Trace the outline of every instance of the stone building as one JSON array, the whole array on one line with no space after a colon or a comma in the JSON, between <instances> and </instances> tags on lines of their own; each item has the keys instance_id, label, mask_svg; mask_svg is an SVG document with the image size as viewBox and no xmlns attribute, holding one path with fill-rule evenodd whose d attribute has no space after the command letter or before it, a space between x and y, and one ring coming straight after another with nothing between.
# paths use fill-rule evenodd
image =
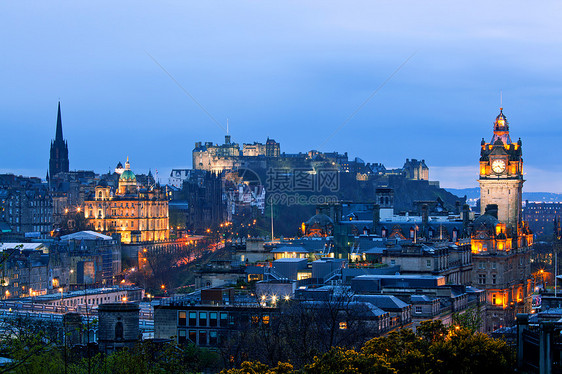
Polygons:
<instances>
[{"instance_id":1,"label":"stone building","mask_svg":"<svg viewBox=\"0 0 562 374\"><path fill-rule=\"evenodd\" d=\"M482 139L480 165L480 186L481 216L471 224L471 246L473 263L472 280L473 285L486 291L486 325L488 331L515 324L515 314L531 311L531 280L530 257L533 241L533 236L527 224L521 218L523 175L522 144L521 139L515 144L511 141L508 123L501 107L494 123L492 140L488 144Z\"/></svg>"},{"instance_id":2,"label":"stone building","mask_svg":"<svg viewBox=\"0 0 562 374\"><path fill-rule=\"evenodd\" d=\"M208 347L217 347L234 335L253 326L269 324L273 314L277 314L277 309L255 305L248 306L228 305L204 305L185 302L174 302L155 306L154 313L155 339L173 339L179 344L190 342L199 346Z\"/></svg>"},{"instance_id":3,"label":"stone building","mask_svg":"<svg viewBox=\"0 0 562 374\"><path fill-rule=\"evenodd\" d=\"M429 169L425 163L425 159L420 161L416 159L407 159L403 166L403 170L405 174L406 178L413 180L429 180Z\"/></svg>"},{"instance_id":4,"label":"stone building","mask_svg":"<svg viewBox=\"0 0 562 374\"><path fill-rule=\"evenodd\" d=\"M131 348L140 340L139 319L139 304L123 302L125 303L110 303L100 304L98 308L99 327L98 330L98 341L99 347L102 352L109 353L125 348Z\"/></svg>"},{"instance_id":5,"label":"stone building","mask_svg":"<svg viewBox=\"0 0 562 374\"><path fill-rule=\"evenodd\" d=\"M131 170L129 161L127 160L124 171L120 176L117 190L104 183L100 183L95 188L95 193L91 195L84 201L83 210L87 225L92 229L107 235L121 234L121 242L126 244L143 242L164 241L169 239L169 223L168 200L164 191L159 186L143 186L138 184L135 174Z\"/></svg>"},{"instance_id":6,"label":"stone building","mask_svg":"<svg viewBox=\"0 0 562 374\"><path fill-rule=\"evenodd\" d=\"M50 232L53 228L53 200L49 193L48 186L38 178L17 176L9 174L0 175L0 222L4 222L9 225L14 233L32 233L36 237L44 237L49 236Z\"/></svg>"}]
</instances>

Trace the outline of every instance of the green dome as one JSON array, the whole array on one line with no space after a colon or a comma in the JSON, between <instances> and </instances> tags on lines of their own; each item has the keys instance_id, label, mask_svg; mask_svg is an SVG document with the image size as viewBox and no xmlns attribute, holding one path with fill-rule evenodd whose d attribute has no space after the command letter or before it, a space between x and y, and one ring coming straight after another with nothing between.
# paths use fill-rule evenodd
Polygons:
<instances>
[{"instance_id":1,"label":"green dome","mask_svg":"<svg viewBox=\"0 0 562 374\"><path fill-rule=\"evenodd\" d=\"M136 177L134 173L130 170L124 170L119 179L121 181L131 180L135 180L136 182Z\"/></svg>"}]
</instances>

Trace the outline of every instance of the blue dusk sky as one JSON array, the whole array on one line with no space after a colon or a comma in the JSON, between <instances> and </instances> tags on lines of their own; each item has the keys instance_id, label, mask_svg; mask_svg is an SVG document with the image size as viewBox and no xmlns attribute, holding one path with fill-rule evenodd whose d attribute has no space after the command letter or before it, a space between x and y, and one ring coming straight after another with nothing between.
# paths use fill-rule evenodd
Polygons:
<instances>
[{"instance_id":1,"label":"blue dusk sky","mask_svg":"<svg viewBox=\"0 0 562 374\"><path fill-rule=\"evenodd\" d=\"M166 181L170 168L191 167L191 152L196 141L223 142L228 117L233 142L265 141L268 136L280 142L282 152L291 153L313 149L344 152L369 162L382 162L388 167L400 167L406 158L426 159L431 177L445 187L475 187L481 137L489 141L503 90L503 105L514 141L522 137L526 176L525 191L562 192L562 160L558 155L562 140L562 2L550 1L201 1L175 1L1 1L0 6L0 102L1 122L0 171L44 177L48 166L49 144L55 133L57 100L61 101L64 136L68 140L71 169L105 172L129 156L133 170L140 173L158 169L161 181ZM361 105L384 81L388 81L366 104ZM206 114L185 92L193 96L211 115ZM410 57L400 70L388 79Z\"/></svg>"}]
</instances>

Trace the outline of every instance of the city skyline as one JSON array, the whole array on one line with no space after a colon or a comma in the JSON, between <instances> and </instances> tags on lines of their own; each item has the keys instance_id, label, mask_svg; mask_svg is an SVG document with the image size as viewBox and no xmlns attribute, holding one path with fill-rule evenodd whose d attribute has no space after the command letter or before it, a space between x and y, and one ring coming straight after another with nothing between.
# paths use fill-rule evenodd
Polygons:
<instances>
[{"instance_id":1,"label":"city skyline","mask_svg":"<svg viewBox=\"0 0 562 374\"><path fill-rule=\"evenodd\" d=\"M1 124L5 139L0 155L4 161L0 171L44 178L48 167L48 146L55 133L57 100L61 99L62 121L69 148L70 168L103 172L130 157L133 170L142 173L157 169L163 182L173 167L191 167L191 151L196 140L222 143L227 117L233 142L265 141L268 136L281 143L282 152L293 153L311 150L348 152L350 158L359 157L368 162L382 162L388 167L400 167L406 158L425 159L430 169L430 180L440 180L443 187L476 187L478 150L482 134L491 137L493 121L500 109L500 90L514 140L522 137L525 150L526 191L562 192L562 164L548 153L562 141L562 134L556 125L561 116L556 110L560 98L556 70L562 56L554 47L560 40L559 26L543 14L555 13L560 7L551 2L540 8L518 2L509 6L463 3L448 7L442 1L430 9L409 1L398 5L358 3L346 6L291 3L289 7L250 3L216 5L168 3L131 8L127 3L112 4L112 15L102 7L63 2L60 9L46 5L4 4L2 32L7 56L0 64L0 77L5 84L0 103L4 116ZM181 88L208 110L208 116ZM376 95L361 107L374 91Z\"/></svg>"}]
</instances>

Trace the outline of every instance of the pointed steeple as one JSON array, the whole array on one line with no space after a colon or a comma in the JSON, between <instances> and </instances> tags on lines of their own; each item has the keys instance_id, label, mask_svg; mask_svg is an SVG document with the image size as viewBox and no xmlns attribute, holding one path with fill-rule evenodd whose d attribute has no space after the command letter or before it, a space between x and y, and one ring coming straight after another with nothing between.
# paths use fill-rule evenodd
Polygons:
<instances>
[{"instance_id":1,"label":"pointed steeple","mask_svg":"<svg viewBox=\"0 0 562 374\"><path fill-rule=\"evenodd\" d=\"M54 141L51 141L50 153L49 166L49 176L52 178L57 174L61 172L69 172L68 145L63 137L62 126L61 112L60 105L60 100L58 104L57 116L56 133Z\"/></svg>"},{"instance_id":2,"label":"pointed steeple","mask_svg":"<svg viewBox=\"0 0 562 374\"><path fill-rule=\"evenodd\" d=\"M60 101L58 103L57 123L56 127L56 131L55 142L60 142L65 140L63 140L62 123L61 116Z\"/></svg>"}]
</instances>

